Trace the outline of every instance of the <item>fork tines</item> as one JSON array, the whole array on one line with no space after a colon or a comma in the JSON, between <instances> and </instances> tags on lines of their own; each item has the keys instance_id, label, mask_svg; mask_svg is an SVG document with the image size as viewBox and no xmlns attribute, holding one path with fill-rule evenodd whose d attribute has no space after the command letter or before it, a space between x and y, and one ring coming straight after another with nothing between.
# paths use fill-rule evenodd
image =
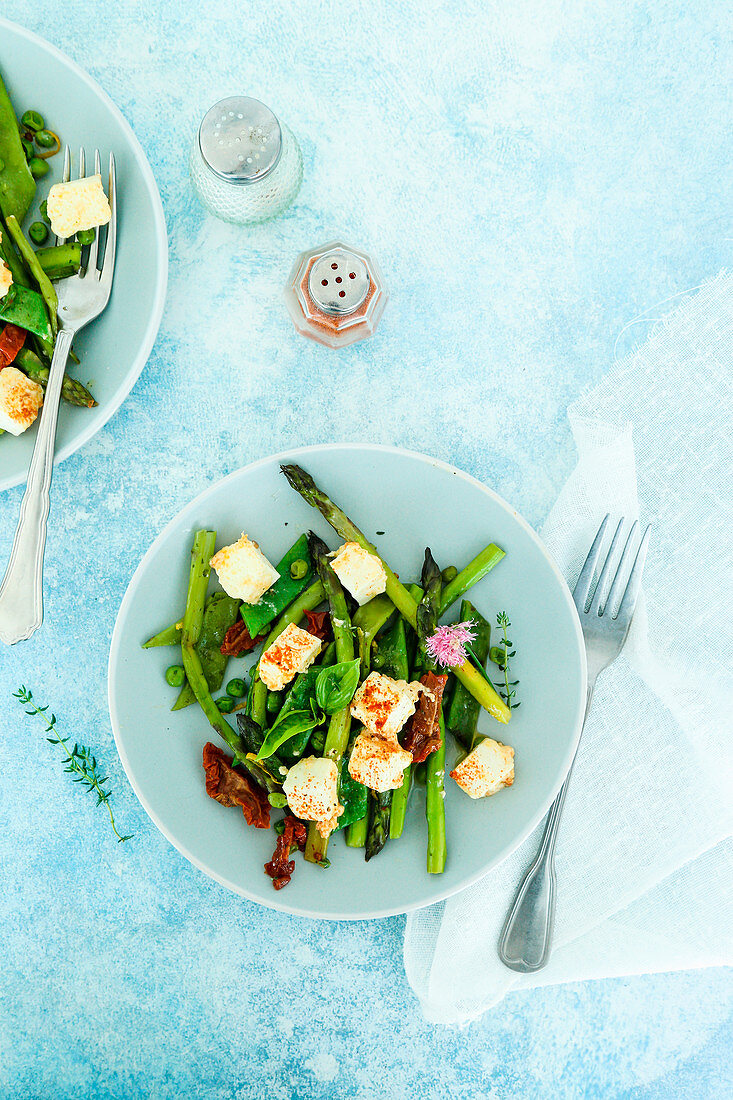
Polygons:
<instances>
[{"instance_id":1,"label":"fork tines","mask_svg":"<svg viewBox=\"0 0 733 1100\"><path fill-rule=\"evenodd\" d=\"M626 521L623 517L617 526L594 588L594 579L600 559L610 518L607 514L600 526L577 581L574 592L574 601L580 615L591 614L603 617L607 613L614 620L630 621L638 596L649 543L651 525L647 526L639 542L638 538L639 522L633 522L621 551L622 536Z\"/></svg>"}]
</instances>

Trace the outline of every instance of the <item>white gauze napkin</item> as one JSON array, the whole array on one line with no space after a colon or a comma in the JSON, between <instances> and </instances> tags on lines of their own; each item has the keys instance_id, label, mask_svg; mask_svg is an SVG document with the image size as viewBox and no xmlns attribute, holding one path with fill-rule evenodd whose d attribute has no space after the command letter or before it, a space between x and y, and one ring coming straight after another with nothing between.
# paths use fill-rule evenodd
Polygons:
<instances>
[{"instance_id":1,"label":"white gauze napkin","mask_svg":"<svg viewBox=\"0 0 733 1100\"><path fill-rule=\"evenodd\" d=\"M731 349L733 345L733 275L722 272L658 324L645 344L614 367L607 379L568 410L580 460L546 522L542 535L572 587L601 518L607 511L654 524L640 605L623 655L599 677L568 794L557 846L558 895L553 957L536 976L520 976L502 966L495 949L508 908L540 841L540 827L517 851L475 885L448 901L408 915L404 953L407 977L430 1021L458 1024L474 1019L513 988L733 962L733 874L730 725L733 609L730 602L733 499L731 491Z\"/></svg>"}]
</instances>

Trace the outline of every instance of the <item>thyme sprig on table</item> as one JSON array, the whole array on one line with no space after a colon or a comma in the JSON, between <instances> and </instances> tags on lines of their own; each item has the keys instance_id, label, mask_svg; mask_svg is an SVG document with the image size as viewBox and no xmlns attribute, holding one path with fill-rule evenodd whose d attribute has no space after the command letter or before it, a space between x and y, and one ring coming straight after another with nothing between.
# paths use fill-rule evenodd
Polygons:
<instances>
[{"instance_id":1,"label":"thyme sprig on table","mask_svg":"<svg viewBox=\"0 0 733 1100\"><path fill-rule=\"evenodd\" d=\"M510 709L515 709L521 705L516 699L516 689L520 680L510 681L510 659L516 655L516 651L510 647L514 644L508 637L508 633L511 623L505 611L497 614L497 625L502 631L502 639L497 646L492 646L490 652L490 660L503 670L504 676L503 683L496 683L495 687L499 688L499 693Z\"/></svg>"},{"instance_id":2,"label":"thyme sprig on table","mask_svg":"<svg viewBox=\"0 0 733 1100\"><path fill-rule=\"evenodd\" d=\"M73 775L73 782L82 784L88 792L96 794L96 805L106 807L114 833L120 843L129 840L135 834L121 835L118 831L110 802L112 792L103 785L108 783L108 776L102 775L97 761L90 748L75 742L71 749L69 745L70 737L62 737L56 726L56 716L48 713L49 706L37 706L29 689L22 685L13 695L26 708L26 715L34 717L42 717L46 724L46 740L53 745L60 745L66 757L66 765L64 771Z\"/></svg>"}]
</instances>

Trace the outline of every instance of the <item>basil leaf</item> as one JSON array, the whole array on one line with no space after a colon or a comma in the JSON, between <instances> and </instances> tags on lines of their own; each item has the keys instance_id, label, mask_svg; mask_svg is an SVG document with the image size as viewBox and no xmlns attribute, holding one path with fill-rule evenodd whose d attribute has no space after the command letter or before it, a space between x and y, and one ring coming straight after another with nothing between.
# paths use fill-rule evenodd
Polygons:
<instances>
[{"instance_id":1,"label":"basil leaf","mask_svg":"<svg viewBox=\"0 0 733 1100\"><path fill-rule=\"evenodd\" d=\"M319 716L315 716L307 711L292 711L276 722L267 734L255 758L257 760L263 760L274 754L281 745L292 736L314 728L319 724Z\"/></svg>"},{"instance_id":2,"label":"basil leaf","mask_svg":"<svg viewBox=\"0 0 733 1100\"><path fill-rule=\"evenodd\" d=\"M328 715L332 714L344 708L351 700L358 686L360 662L358 658L351 661L343 662L324 668L316 680L315 697L318 704Z\"/></svg>"}]
</instances>

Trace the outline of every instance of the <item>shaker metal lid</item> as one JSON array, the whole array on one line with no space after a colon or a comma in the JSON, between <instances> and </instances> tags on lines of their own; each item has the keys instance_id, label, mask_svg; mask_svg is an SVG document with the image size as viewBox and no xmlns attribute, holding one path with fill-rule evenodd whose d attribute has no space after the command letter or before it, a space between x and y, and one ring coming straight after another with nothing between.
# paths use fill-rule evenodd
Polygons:
<instances>
[{"instance_id":1,"label":"shaker metal lid","mask_svg":"<svg viewBox=\"0 0 733 1100\"><path fill-rule=\"evenodd\" d=\"M371 284L366 264L359 256L342 247L335 247L326 252L315 261L309 273L308 290L313 301L319 309L328 314L351 314L364 302Z\"/></svg>"},{"instance_id":2,"label":"shaker metal lid","mask_svg":"<svg viewBox=\"0 0 733 1100\"><path fill-rule=\"evenodd\" d=\"M230 97L215 104L203 118L199 131L199 144L204 161L216 175L226 182L247 184L255 182L269 173L278 163L282 150L282 135L278 119L266 105L251 97Z\"/></svg>"}]
</instances>

